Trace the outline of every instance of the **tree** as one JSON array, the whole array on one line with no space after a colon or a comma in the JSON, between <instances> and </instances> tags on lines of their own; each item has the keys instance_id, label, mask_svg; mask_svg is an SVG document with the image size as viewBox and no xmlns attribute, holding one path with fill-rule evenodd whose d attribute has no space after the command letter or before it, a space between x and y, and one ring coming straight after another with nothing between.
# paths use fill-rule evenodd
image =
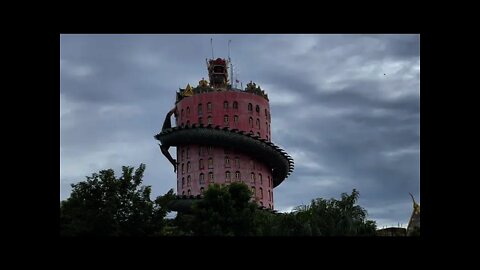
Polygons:
<instances>
[{"instance_id":1,"label":"tree","mask_svg":"<svg viewBox=\"0 0 480 270\"><path fill-rule=\"evenodd\" d=\"M208 189L205 191L203 199L193 204L193 209L190 221L188 215L181 215L177 216L180 222L184 222L184 231L190 231L195 235L212 235L235 236L240 236L253 235L255 230L254 225L254 219L256 204L250 201L252 195L247 185L243 183L233 183L227 186L221 186L217 184L210 185Z\"/></svg>"},{"instance_id":2,"label":"tree","mask_svg":"<svg viewBox=\"0 0 480 270\"><path fill-rule=\"evenodd\" d=\"M70 197L60 203L60 234L67 236L137 236L160 235L165 224L164 218L168 211L166 207L167 202L174 198L173 189L163 196L158 197L154 202L150 200L151 186L141 186L145 165L141 164L136 170L132 167L122 166L122 174L121 178L116 178L112 169L102 170L98 173L94 173L84 181L76 184L72 184L73 189Z\"/></svg>"}]
</instances>

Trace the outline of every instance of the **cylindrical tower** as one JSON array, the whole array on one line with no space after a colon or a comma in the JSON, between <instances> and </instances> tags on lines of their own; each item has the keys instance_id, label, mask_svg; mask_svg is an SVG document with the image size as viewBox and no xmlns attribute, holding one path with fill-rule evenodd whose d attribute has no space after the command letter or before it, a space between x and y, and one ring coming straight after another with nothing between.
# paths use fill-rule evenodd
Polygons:
<instances>
[{"instance_id":1,"label":"cylindrical tower","mask_svg":"<svg viewBox=\"0 0 480 270\"><path fill-rule=\"evenodd\" d=\"M293 170L293 161L290 156L271 142L271 119L268 95L251 81L245 89L234 89L228 82L228 61L218 58L207 62L210 83L202 79L197 87L193 88L189 85L177 93L176 105L167 115L161 132L154 137L162 143L161 150L175 167L177 174L177 195L194 196L201 195L211 183L226 184L236 181L244 182L250 187L254 195L254 200L262 207L274 209L273 188L280 184ZM176 160L172 158L168 152L169 146L177 146ZM171 114L175 115L176 127L172 127L170 123Z\"/></svg>"}]
</instances>

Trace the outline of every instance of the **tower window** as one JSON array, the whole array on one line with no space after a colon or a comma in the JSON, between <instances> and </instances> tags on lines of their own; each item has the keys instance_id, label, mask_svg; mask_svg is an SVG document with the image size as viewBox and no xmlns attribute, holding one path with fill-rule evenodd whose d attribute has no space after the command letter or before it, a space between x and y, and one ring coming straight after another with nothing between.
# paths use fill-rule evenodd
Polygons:
<instances>
[{"instance_id":1,"label":"tower window","mask_svg":"<svg viewBox=\"0 0 480 270\"><path fill-rule=\"evenodd\" d=\"M182 189L185 185L185 179L186 178L182 177Z\"/></svg>"},{"instance_id":2,"label":"tower window","mask_svg":"<svg viewBox=\"0 0 480 270\"><path fill-rule=\"evenodd\" d=\"M241 180L240 176L240 172L238 171L236 171L235 175L235 179L236 181L240 181Z\"/></svg>"},{"instance_id":3,"label":"tower window","mask_svg":"<svg viewBox=\"0 0 480 270\"><path fill-rule=\"evenodd\" d=\"M198 120L198 124L203 124L203 122L202 117L199 117Z\"/></svg>"},{"instance_id":4,"label":"tower window","mask_svg":"<svg viewBox=\"0 0 480 270\"><path fill-rule=\"evenodd\" d=\"M203 170L204 168L204 163L203 159L200 159L199 162L199 170Z\"/></svg>"},{"instance_id":5,"label":"tower window","mask_svg":"<svg viewBox=\"0 0 480 270\"><path fill-rule=\"evenodd\" d=\"M229 168L230 166L230 160L228 156L226 156L225 159L225 167Z\"/></svg>"},{"instance_id":6,"label":"tower window","mask_svg":"<svg viewBox=\"0 0 480 270\"><path fill-rule=\"evenodd\" d=\"M202 103L198 104L198 114L201 115L202 113L202 104L200 104Z\"/></svg>"},{"instance_id":7,"label":"tower window","mask_svg":"<svg viewBox=\"0 0 480 270\"><path fill-rule=\"evenodd\" d=\"M265 111L265 117L268 118L268 113L266 108Z\"/></svg>"},{"instance_id":8,"label":"tower window","mask_svg":"<svg viewBox=\"0 0 480 270\"><path fill-rule=\"evenodd\" d=\"M248 105L248 111L251 112L253 111L253 106L250 102Z\"/></svg>"},{"instance_id":9,"label":"tower window","mask_svg":"<svg viewBox=\"0 0 480 270\"><path fill-rule=\"evenodd\" d=\"M260 195L260 199L263 199L263 190L261 186L259 189Z\"/></svg>"},{"instance_id":10,"label":"tower window","mask_svg":"<svg viewBox=\"0 0 480 270\"><path fill-rule=\"evenodd\" d=\"M199 177L199 184L201 184L201 185L205 183L204 175L202 172Z\"/></svg>"},{"instance_id":11,"label":"tower window","mask_svg":"<svg viewBox=\"0 0 480 270\"><path fill-rule=\"evenodd\" d=\"M272 191L268 190L269 199L271 202L271 192Z\"/></svg>"},{"instance_id":12,"label":"tower window","mask_svg":"<svg viewBox=\"0 0 480 270\"><path fill-rule=\"evenodd\" d=\"M184 173L184 164L183 162L181 168L182 166L182 171L181 169L183 175Z\"/></svg>"},{"instance_id":13,"label":"tower window","mask_svg":"<svg viewBox=\"0 0 480 270\"><path fill-rule=\"evenodd\" d=\"M224 109L228 109L228 104L229 106L228 101L224 101L224 107L223 105Z\"/></svg>"},{"instance_id":14,"label":"tower window","mask_svg":"<svg viewBox=\"0 0 480 270\"><path fill-rule=\"evenodd\" d=\"M249 119L249 125L252 129L253 127L253 119L251 116Z\"/></svg>"},{"instance_id":15,"label":"tower window","mask_svg":"<svg viewBox=\"0 0 480 270\"><path fill-rule=\"evenodd\" d=\"M186 112L187 116L187 119L190 115L190 109L188 106L186 111L188 112Z\"/></svg>"},{"instance_id":16,"label":"tower window","mask_svg":"<svg viewBox=\"0 0 480 270\"><path fill-rule=\"evenodd\" d=\"M260 121L257 117L256 124L257 129L260 129Z\"/></svg>"},{"instance_id":17,"label":"tower window","mask_svg":"<svg viewBox=\"0 0 480 270\"><path fill-rule=\"evenodd\" d=\"M240 168L240 160L237 156L235 159L235 164L236 168Z\"/></svg>"},{"instance_id":18,"label":"tower window","mask_svg":"<svg viewBox=\"0 0 480 270\"><path fill-rule=\"evenodd\" d=\"M181 120L183 120L184 116L184 109L182 109L181 112Z\"/></svg>"},{"instance_id":19,"label":"tower window","mask_svg":"<svg viewBox=\"0 0 480 270\"><path fill-rule=\"evenodd\" d=\"M259 174L259 184L262 185L263 184L262 175L263 174Z\"/></svg>"},{"instance_id":20,"label":"tower window","mask_svg":"<svg viewBox=\"0 0 480 270\"><path fill-rule=\"evenodd\" d=\"M207 120L207 124L212 124L212 120L211 116L208 116Z\"/></svg>"},{"instance_id":21,"label":"tower window","mask_svg":"<svg viewBox=\"0 0 480 270\"><path fill-rule=\"evenodd\" d=\"M230 172L228 171L227 170L225 174L226 180L226 182L230 182L231 181Z\"/></svg>"},{"instance_id":22,"label":"tower window","mask_svg":"<svg viewBox=\"0 0 480 270\"><path fill-rule=\"evenodd\" d=\"M192 176L188 175L187 180L187 186L190 187L191 185L191 177Z\"/></svg>"},{"instance_id":23,"label":"tower window","mask_svg":"<svg viewBox=\"0 0 480 270\"><path fill-rule=\"evenodd\" d=\"M229 117L230 116L226 115L224 117L224 124L228 126L229 124Z\"/></svg>"},{"instance_id":24,"label":"tower window","mask_svg":"<svg viewBox=\"0 0 480 270\"><path fill-rule=\"evenodd\" d=\"M191 170L191 164L189 160L187 163L187 172L188 174Z\"/></svg>"},{"instance_id":25,"label":"tower window","mask_svg":"<svg viewBox=\"0 0 480 270\"><path fill-rule=\"evenodd\" d=\"M257 115L259 114L260 110L260 109L259 105L256 105L256 109Z\"/></svg>"},{"instance_id":26,"label":"tower window","mask_svg":"<svg viewBox=\"0 0 480 270\"><path fill-rule=\"evenodd\" d=\"M213 168L213 160L214 159L210 158L208 160L208 168Z\"/></svg>"},{"instance_id":27,"label":"tower window","mask_svg":"<svg viewBox=\"0 0 480 270\"><path fill-rule=\"evenodd\" d=\"M255 184L255 175L252 171L251 176L251 183L254 184Z\"/></svg>"},{"instance_id":28,"label":"tower window","mask_svg":"<svg viewBox=\"0 0 480 270\"><path fill-rule=\"evenodd\" d=\"M236 115L234 115L234 124L237 125L238 123L238 116Z\"/></svg>"},{"instance_id":29,"label":"tower window","mask_svg":"<svg viewBox=\"0 0 480 270\"><path fill-rule=\"evenodd\" d=\"M190 149L191 148L187 147L186 152L186 158L189 159L189 155Z\"/></svg>"},{"instance_id":30,"label":"tower window","mask_svg":"<svg viewBox=\"0 0 480 270\"><path fill-rule=\"evenodd\" d=\"M254 194L251 196L256 197L256 190L254 186L251 187L251 192Z\"/></svg>"},{"instance_id":31,"label":"tower window","mask_svg":"<svg viewBox=\"0 0 480 270\"><path fill-rule=\"evenodd\" d=\"M238 109L238 103L239 102L235 101L233 103L233 109Z\"/></svg>"},{"instance_id":32,"label":"tower window","mask_svg":"<svg viewBox=\"0 0 480 270\"><path fill-rule=\"evenodd\" d=\"M207 112L212 112L212 104L213 103L209 102L207 104Z\"/></svg>"},{"instance_id":33,"label":"tower window","mask_svg":"<svg viewBox=\"0 0 480 270\"><path fill-rule=\"evenodd\" d=\"M213 172L209 172L209 182L212 183L214 181Z\"/></svg>"},{"instance_id":34,"label":"tower window","mask_svg":"<svg viewBox=\"0 0 480 270\"><path fill-rule=\"evenodd\" d=\"M192 195L191 194L191 190L189 189L187 193L188 196Z\"/></svg>"}]
</instances>

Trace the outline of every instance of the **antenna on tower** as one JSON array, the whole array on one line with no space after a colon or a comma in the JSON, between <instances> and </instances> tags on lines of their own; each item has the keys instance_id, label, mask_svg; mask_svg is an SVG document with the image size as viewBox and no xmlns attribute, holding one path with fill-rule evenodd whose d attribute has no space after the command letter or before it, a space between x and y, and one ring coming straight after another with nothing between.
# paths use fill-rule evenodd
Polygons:
<instances>
[{"instance_id":1,"label":"antenna on tower","mask_svg":"<svg viewBox=\"0 0 480 270\"><path fill-rule=\"evenodd\" d=\"M231 40L229 40L228 43L228 59L230 63L231 71L231 77L230 75L231 81L231 87L233 88L234 79L233 76L233 66L232 62L230 58L230 46Z\"/></svg>"},{"instance_id":2,"label":"antenna on tower","mask_svg":"<svg viewBox=\"0 0 480 270\"><path fill-rule=\"evenodd\" d=\"M214 55L213 44L213 38L211 38L211 45L212 55L212 59L214 59Z\"/></svg>"}]
</instances>

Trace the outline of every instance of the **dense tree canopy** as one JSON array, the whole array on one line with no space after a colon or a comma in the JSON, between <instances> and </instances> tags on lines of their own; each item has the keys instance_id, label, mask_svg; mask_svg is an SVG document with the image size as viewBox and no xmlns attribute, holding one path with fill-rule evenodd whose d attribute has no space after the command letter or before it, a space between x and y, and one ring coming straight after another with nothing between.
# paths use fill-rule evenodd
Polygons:
<instances>
[{"instance_id":1,"label":"dense tree canopy","mask_svg":"<svg viewBox=\"0 0 480 270\"><path fill-rule=\"evenodd\" d=\"M76 184L72 184L73 189L70 198L60 202L60 234L66 236L146 236L181 235L258 236L351 236L374 235L376 230L376 222L366 219L368 212L357 204L359 193L355 188L350 195L343 193L340 200L319 198L312 200L310 204L298 206L290 213L277 213L259 208L251 198L251 192L247 185L240 183L234 183L224 186L213 184L205 192L202 199L194 202L190 213L178 213L175 219L166 219L169 204L175 197L172 189L164 195L157 197L153 202L150 198L151 186L141 186L145 165L141 164L135 171L133 167L122 167L122 177L116 178L112 169L104 170L93 174L84 181Z\"/></svg>"}]
</instances>

